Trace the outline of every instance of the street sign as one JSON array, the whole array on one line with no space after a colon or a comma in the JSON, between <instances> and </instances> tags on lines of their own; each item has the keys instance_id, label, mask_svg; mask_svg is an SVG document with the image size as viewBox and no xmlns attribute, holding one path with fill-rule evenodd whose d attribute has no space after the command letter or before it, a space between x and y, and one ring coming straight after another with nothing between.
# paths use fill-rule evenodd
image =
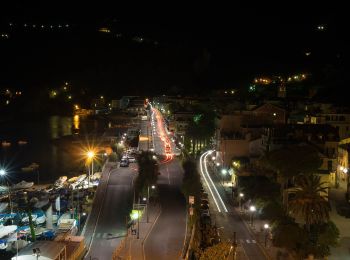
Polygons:
<instances>
[{"instance_id":1,"label":"street sign","mask_svg":"<svg viewBox=\"0 0 350 260\"><path fill-rule=\"evenodd\" d=\"M189 211L190 216L194 215L193 214L193 208L191 207L190 206Z\"/></svg>"},{"instance_id":2,"label":"street sign","mask_svg":"<svg viewBox=\"0 0 350 260\"><path fill-rule=\"evenodd\" d=\"M194 196L189 196L189 204L194 204Z\"/></svg>"}]
</instances>

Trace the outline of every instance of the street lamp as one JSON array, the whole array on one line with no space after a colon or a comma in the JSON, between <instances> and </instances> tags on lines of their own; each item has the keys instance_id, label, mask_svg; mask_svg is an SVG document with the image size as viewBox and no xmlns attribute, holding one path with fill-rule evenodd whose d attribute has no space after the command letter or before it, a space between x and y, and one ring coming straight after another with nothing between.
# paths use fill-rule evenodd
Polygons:
<instances>
[{"instance_id":1,"label":"street lamp","mask_svg":"<svg viewBox=\"0 0 350 260\"><path fill-rule=\"evenodd\" d=\"M239 195L239 204L240 212L242 212L242 202L241 202L244 196L243 192L242 194L241 192Z\"/></svg>"},{"instance_id":2,"label":"street lamp","mask_svg":"<svg viewBox=\"0 0 350 260\"><path fill-rule=\"evenodd\" d=\"M265 234L265 247L267 247L267 241L268 235L269 225L268 224L264 224Z\"/></svg>"},{"instance_id":3,"label":"street lamp","mask_svg":"<svg viewBox=\"0 0 350 260\"><path fill-rule=\"evenodd\" d=\"M148 186L147 193L147 202L146 206L147 216L147 223L149 223L149 201L150 193L149 195L150 186ZM152 185L151 188L152 189L154 190L156 188L155 185Z\"/></svg>"},{"instance_id":4,"label":"street lamp","mask_svg":"<svg viewBox=\"0 0 350 260\"><path fill-rule=\"evenodd\" d=\"M226 178L227 170L226 169L222 169L221 171L222 175L222 182L224 185L224 175Z\"/></svg>"},{"instance_id":5,"label":"street lamp","mask_svg":"<svg viewBox=\"0 0 350 260\"><path fill-rule=\"evenodd\" d=\"M254 228L253 224L254 216L254 212L256 211L256 207L252 205L251 207L250 205L250 213L251 211L250 218L250 223L252 227L253 228Z\"/></svg>"},{"instance_id":6,"label":"street lamp","mask_svg":"<svg viewBox=\"0 0 350 260\"><path fill-rule=\"evenodd\" d=\"M87 154L88 159L91 160L91 171L89 166L88 181L88 189L90 185L90 176L93 175L93 160L95 156L95 153L92 151L88 151Z\"/></svg>"},{"instance_id":7,"label":"street lamp","mask_svg":"<svg viewBox=\"0 0 350 260\"><path fill-rule=\"evenodd\" d=\"M213 162L216 158L214 155L212 158Z\"/></svg>"},{"instance_id":8,"label":"street lamp","mask_svg":"<svg viewBox=\"0 0 350 260\"><path fill-rule=\"evenodd\" d=\"M11 192L10 187L8 182L6 182L7 184L8 190L8 194L10 207L11 215L13 212L11 197ZM7 174L5 169L0 169L0 175L1 177L5 177L6 175Z\"/></svg>"}]
</instances>

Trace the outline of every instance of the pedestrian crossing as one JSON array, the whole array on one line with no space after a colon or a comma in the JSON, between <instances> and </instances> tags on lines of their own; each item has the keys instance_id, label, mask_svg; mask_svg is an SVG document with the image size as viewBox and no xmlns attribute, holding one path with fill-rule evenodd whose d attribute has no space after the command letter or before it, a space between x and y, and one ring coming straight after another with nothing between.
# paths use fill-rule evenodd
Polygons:
<instances>
[{"instance_id":1,"label":"pedestrian crossing","mask_svg":"<svg viewBox=\"0 0 350 260\"><path fill-rule=\"evenodd\" d=\"M252 239L238 239L238 243L241 244L256 244L257 243L256 240Z\"/></svg>"},{"instance_id":2,"label":"pedestrian crossing","mask_svg":"<svg viewBox=\"0 0 350 260\"><path fill-rule=\"evenodd\" d=\"M111 234L109 233L95 233L94 238L107 239L105 238L111 237Z\"/></svg>"}]
</instances>

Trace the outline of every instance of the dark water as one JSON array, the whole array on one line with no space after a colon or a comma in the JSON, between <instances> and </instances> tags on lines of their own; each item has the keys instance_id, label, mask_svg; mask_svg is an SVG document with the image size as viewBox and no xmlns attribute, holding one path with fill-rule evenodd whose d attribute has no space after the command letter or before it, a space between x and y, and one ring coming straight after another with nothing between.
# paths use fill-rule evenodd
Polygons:
<instances>
[{"instance_id":1,"label":"dark water","mask_svg":"<svg viewBox=\"0 0 350 260\"><path fill-rule=\"evenodd\" d=\"M97 120L85 119L77 117L71 117L53 116L51 117L36 121L23 119L2 123L0 129L0 142L5 141L11 142L11 146L7 147L0 145L0 168L5 168L7 172L7 178L10 182L15 183L24 180L31 180L37 182L37 172L22 172L21 167L27 166L34 162L40 164L39 171L40 179L43 184L57 179L59 176L66 175L70 176L84 169L83 145L79 144L73 144L69 136L74 136L74 132L79 132L82 137L88 134L102 134L108 126L109 122ZM18 140L24 140L28 142L26 145L18 145ZM92 143L86 139L86 145Z\"/></svg>"}]
</instances>

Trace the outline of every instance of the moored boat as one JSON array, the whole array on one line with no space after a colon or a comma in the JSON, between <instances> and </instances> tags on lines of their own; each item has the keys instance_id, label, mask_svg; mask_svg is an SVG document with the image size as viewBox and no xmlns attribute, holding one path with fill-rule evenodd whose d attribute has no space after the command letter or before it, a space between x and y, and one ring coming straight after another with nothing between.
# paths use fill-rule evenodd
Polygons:
<instances>
[{"instance_id":1,"label":"moored boat","mask_svg":"<svg viewBox=\"0 0 350 260\"><path fill-rule=\"evenodd\" d=\"M2 238L14 232L15 230L16 232L17 226L18 225L10 225L6 226L0 225L0 238Z\"/></svg>"},{"instance_id":2,"label":"moored boat","mask_svg":"<svg viewBox=\"0 0 350 260\"><path fill-rule=\"evenodd\" d=\"M67 180L67 176L63 176L59 177L59 178L54 184L55 187L62 187L63 185Z\"/></svg>"},{"instance_id":3,"label":"moored boat","mask_svg":"<svg viewBox=\"0 0 350 260\"><path fill-rule=\"evenodd\" d=\"M11 143L6 141L2 141L2 145L3 147L7 147L11 146Z\"/></svg>"},{"instance_id":4,"label":"moored boat","mask_svg":"<svg viewBox=\"0 0 350 260\"><path fill-rule=\"evenodd\" d=\"M20 169L24 172L31 172L37 170L39 168L39 164L35 163L30 164L29 166L23 167Z\"/></svg>"},{"instance_id":5,"label":"moored boat","mask_svg":"<svg viewBox=\"0 0 350 260\"><path fill-rule=\"evenodd\" d=\"M31 188L34 184L34 182L30 182L22 181L12 186L12 189L16 190L17 189L26 189Z\"/></svg>"}]
</instances>

